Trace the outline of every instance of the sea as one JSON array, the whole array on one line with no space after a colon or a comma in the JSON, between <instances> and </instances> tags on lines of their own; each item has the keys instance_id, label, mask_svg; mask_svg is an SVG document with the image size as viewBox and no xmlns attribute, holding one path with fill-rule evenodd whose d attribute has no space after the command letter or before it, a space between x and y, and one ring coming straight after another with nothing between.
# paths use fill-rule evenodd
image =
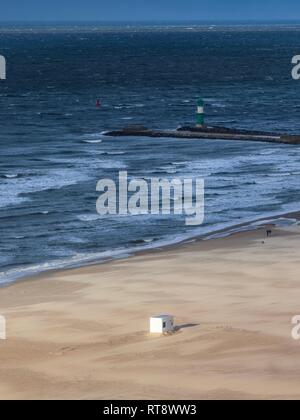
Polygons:
<instances>
[{"instance_id":1,"label":"sea","mask_svg":"<svg viewBox=\"0 0 300 420\"><path fill-rule=\"evenodd\" d=\"M161 247L209 235L223 229L300 209L300 146L294 146L253 142L162 138L106 137L106 131L138 123L150 128L173 129L183 124L194 124L197 97L204 98L207 124L294 134L300 133L300 81L292 80L292 57L300 54L300 25L283 23L265 24L221 24L188 22L176 23L142 23L9 24L0 26L0 52L7 60L7 79L0 81L0 286L48 270L79 266L129 256L138 251ZM127 171L130 178L203 178L205 182L205 218L202 226L186 226L184 215L114 215L100 216L96 211L97 183L101 178L117 179L120 171ZM98 99L102 106L95 106Z\"/></svg>"}]
</instances>

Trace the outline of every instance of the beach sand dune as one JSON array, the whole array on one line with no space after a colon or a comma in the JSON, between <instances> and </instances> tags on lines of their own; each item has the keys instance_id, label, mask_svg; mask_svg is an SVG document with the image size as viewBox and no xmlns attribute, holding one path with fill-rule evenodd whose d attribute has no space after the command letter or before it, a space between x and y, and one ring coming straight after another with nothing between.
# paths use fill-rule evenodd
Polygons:
<instances>
[{"instance_id":1,"label":"beach sand dune","mask_svg":"<svg viewBox=\"0 0 300 420\"><path fill-rule=\"evenodd\" d=\"M266 238L265 227L253 232L242 233L226 238L183 245L161 251L154 251L123 260L78 269L49 273L0 290L0 312L7 317L7 341L0 341L0 399L7 399L218 399L254 399L300 398L300 342L291 339L292 317L300 313L300 269L300 228L296 226L290 228L276 228L271 238ZM177 330L174 334L160 337L148 335L148 318L160 312L168 312L176 316Z\"/></svg>"}]
</instances>

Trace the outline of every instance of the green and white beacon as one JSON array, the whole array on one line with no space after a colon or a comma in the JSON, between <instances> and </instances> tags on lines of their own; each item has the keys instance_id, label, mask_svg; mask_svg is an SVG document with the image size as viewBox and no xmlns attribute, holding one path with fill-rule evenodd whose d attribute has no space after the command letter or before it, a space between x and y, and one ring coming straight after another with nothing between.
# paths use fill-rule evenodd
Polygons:
<instances>
[{"instance_id":1,"label":"green and white beacon","mask_svg":"<svg viewBox=\"0 0 300 420\"><path fill-rule=\"evenodd\" d=\"M204 126L204 103L203 99L199 98L197 101L197 105L196 120L196 127L201 128L205 127Z\"/></svg>"}]
</instances>

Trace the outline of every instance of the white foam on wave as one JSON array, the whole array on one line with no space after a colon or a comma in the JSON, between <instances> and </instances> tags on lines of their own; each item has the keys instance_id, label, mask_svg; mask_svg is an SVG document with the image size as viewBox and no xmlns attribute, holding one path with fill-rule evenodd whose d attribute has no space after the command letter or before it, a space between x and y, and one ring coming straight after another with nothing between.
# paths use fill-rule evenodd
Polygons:
<instances>
[{"instance_id":1,"label":"white foam on wave","mask_svg":"<svg viewBox=\"0 0 300 420\"><path fill-rule=\"evenodd\" d=\"M168 166L163 166L159 168L157 172L160 172L168 174L176 174L177 172L176 166L174 169L174 166L170 165Z\"/></svg>"},{"instance_id":2,"label":"white foam on wave","mask_svg":"<svg viewBox=\"0 0 300 420\"><path fill-rule=\"evenodd\" d=\"M0 208L8 207L13 205L17 205L23 202L30 201L30 197L27 197L22 194L27 194L44 191L51 189L60 189L67 186L76 184L81 181L89 179L89 175L73 170L75 169L59 169L53 170L47 170L47 174L38 176L29 176L21 178L16 178L0 183Z\"/></svg>"},{"instance_id":3,"label":"white foam on wave","mask_svg":"<svg viewBox=\"0 0 300 420\"><path fill-rule=\"evenodd\" d=\"M83 214L81 215L77 215L77 219L84 222L92 222L97 220L101 218L101 216L97 214Z\"/></svg>"},{"instance_id":4,"label":"white foam on wave","mask_svg":"<svg viewBox=\"0 0 300 420\"><path fill-rule=\"evenodd\" d=\"M18 177L20 175L16 174L4 174L4 177L8 179L13 179Z\"/></svg>"},{"instance_id":5,"label":"white foam on wave","mask_svg":"<svg viewBox=\"0 0 300 420\"><path fill-rule=\"evenodd\" d=\"M152 243L154 240L154 238L148 238L143 240L145 241L143 242L148 243Z\"/></svg>"},{"instance_id":6,"label":"white foam on wave","mask_svg":"<svg viewBox=\"0 0 300 420\"><path fill-rule=\"evenodd\" d=\"M104 131L98 132L87 134L86 134L80 138L83 140L95 140L102 139L102 135L103 136L109 132L106 130Z\"/></svg>"},{"instance_id":7,"label":"white foam on wave","mask_svg":"<svg viewBox=\"0 0 300 420\"><path fill-rule=\"evenodd\" d=\"M102 143L102 139L97 139L93 140L82 140L83 143L94 144Z\"/></svg>"},{"instance_id":8,"label":"white foam on wave","mask_svg":"<svg viewBox=\"0 0 300 420\"><path fill-rule=\"evenodd\" d=\"M77 157L73 158L65 157L59 158L50 158L46 160L54 163L58 163L68 165L73 165L77 170L78 175L86 173L90 173L91 170L112 169L122 169L127 167L125 162L113 159L101 159L97 157L89 157L88 159L85 157ZM100 154L97 151L96 155Z\"/></svg>"},{"instance_id":9,"label":"white foam on wave","mask_svg":"<svg viewBox=\"0 0 300 420\"><path fill-rule=\"evenodd\" d=\"M31 200L31 196L25 196L28 194L44 191L51 189L60 189L72 185L76 185L77 183L91 179L91 170L99 169L126 168L126 164L120 161L104 159L100 160L97 158L90 159L87 166L87 158L77 158L62 157L58 158L44 159L49 162L58 163L66 165L73 164L74 168L47 169L43 175L35 174L31 172L21 177L17 174L5 174L6 176L0 184L0 208L14 206ZM111 152L111 153L120 155L124 152Z\"/></svg>"}]
</instances>

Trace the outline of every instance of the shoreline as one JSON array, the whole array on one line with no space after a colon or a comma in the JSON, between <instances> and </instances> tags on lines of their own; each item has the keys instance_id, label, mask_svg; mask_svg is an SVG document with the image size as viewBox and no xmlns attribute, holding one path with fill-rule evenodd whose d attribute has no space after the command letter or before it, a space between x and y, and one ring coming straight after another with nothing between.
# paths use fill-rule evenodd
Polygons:
<instances>
[{"instance_id":1,"label":"shoreline","mask_svg":"<svg viewBox=\"0 0 300 420\"><path fill-rule=\"evenodd\" d=\"M290 219L300 219L300 210L295 210L295 211L284 213L276 213L276 214L249 220L241 223L232 225L206 233L202 235L196 234L172 243L172 242L160 245L153 246L145 244L139 247L119 250L113 250L121 253L115 257L92 259L90 261L74 263L67 263L65 267L50 268L26 275L18 275L0 283L0 289L8 287L20 282L24 282L37 279L39 277L43 277L48 274L62 272L106 264L116 261L123 261L137 256L155 252L161 252L171 250L185 245L186 244L217 239L233 235L245 231L244 228L250 227L246 231L254 231L264 226L258 224L263 221L270 222L283 218ZM40 263L44 265L48 263ZM28 267L29 271L32 267ZM268 222L264 225L267 226ZM269 223L273 225L275 223Z\"/></svg>"}]
</instances>

